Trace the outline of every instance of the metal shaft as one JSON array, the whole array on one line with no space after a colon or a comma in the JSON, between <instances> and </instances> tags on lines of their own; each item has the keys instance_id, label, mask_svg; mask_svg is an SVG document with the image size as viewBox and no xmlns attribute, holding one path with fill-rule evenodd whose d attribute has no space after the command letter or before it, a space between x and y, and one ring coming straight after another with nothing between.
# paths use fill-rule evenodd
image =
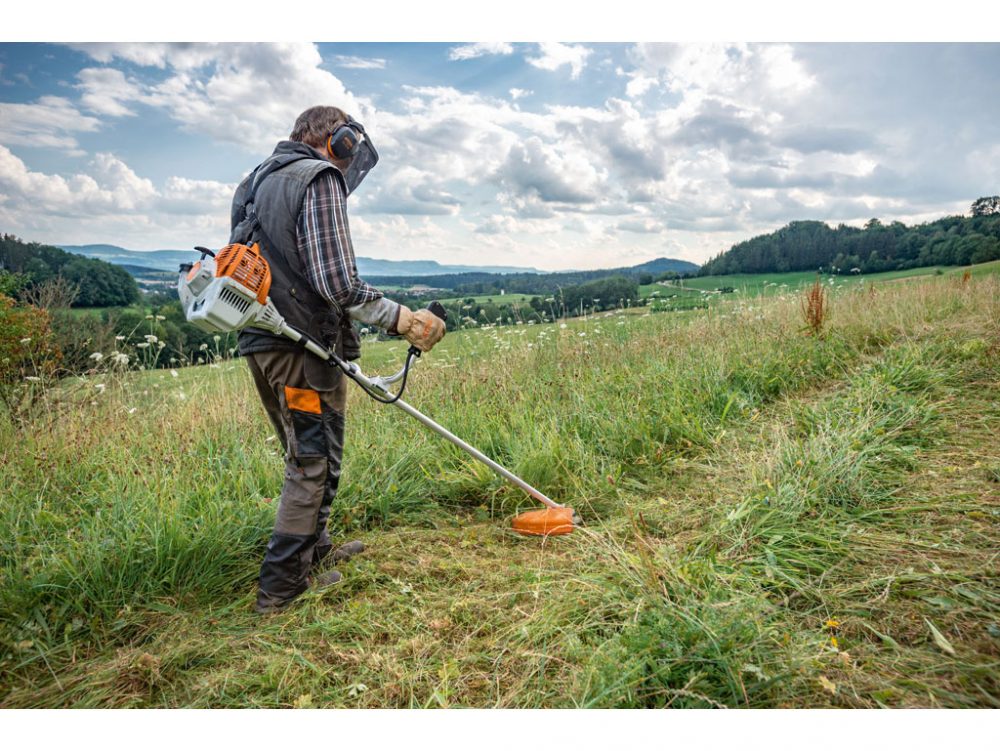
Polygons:
<instances>
[{"instance_id":1,"label":"metal shaft","mask_svg":"<svg viewBox=\"0 0 1000 751\"><path fill-rule=\"evenodd\" d=\"M550 508L559 508L563 507L520 478L401 399L392 403L444 438L489 467L498 474L518 486L534 498ZM332 360L352 379L370 389L392 396L363 373L357 365L343 360L333 353L323 348L297 331L282 322L280 333L296 341L304 341L305 348L325 360Z\"/></svg>"}]
</instances>

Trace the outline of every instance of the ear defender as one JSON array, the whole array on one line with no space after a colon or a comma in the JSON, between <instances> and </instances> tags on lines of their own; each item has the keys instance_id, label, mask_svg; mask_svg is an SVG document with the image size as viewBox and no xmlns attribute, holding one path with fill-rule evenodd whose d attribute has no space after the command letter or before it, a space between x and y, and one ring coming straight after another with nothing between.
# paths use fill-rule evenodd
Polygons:
<instances>
[{"instance_id":1,"label":"ear defender","mask_svg":"<svg viewBox=\"0 0 1000 751\"><path fill-rule=\"evenodd\" d=\"M360 141L358 134L353 128L346 124L340 126L328 137L327 148L330 155L337 159L342 159L354 156L357 153Z\"/></svg>"}]
</instances>

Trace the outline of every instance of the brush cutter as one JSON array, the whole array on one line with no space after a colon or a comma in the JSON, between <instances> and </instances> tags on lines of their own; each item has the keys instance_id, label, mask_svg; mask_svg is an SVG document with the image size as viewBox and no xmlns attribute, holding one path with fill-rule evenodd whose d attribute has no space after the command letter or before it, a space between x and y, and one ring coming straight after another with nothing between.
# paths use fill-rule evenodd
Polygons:
<instances>
[{"instance_id":1,"label":"brush cutter","mask_svg":"<svg viewBox=\"0 0 1000 751\"><path fill-rule=\"evenodd\" d=\"M271 282L270 269L257 243L249 245L229 244L217 254L206 248L196 247L202 253L199 262L181 264L178 282L178 292L187 320L201 330L212 333L226 333L252 326L284 336L300 344L314 355L338 368L376 401L394 405L519 487L547 507L520 514L513 519L513 529L520 534L545 536L567 534L583 523L573 509L557 503L401 399L413 358L422 355L418 348L411 346L402 369L390 377L367 377L356 364L342 359L338 355L287 324L268 296ZM441 303L434 302L427 308L443 320L447 315ZM399 391L393 394L389 387L400 381Z\"/></svg>"}]
</instances>

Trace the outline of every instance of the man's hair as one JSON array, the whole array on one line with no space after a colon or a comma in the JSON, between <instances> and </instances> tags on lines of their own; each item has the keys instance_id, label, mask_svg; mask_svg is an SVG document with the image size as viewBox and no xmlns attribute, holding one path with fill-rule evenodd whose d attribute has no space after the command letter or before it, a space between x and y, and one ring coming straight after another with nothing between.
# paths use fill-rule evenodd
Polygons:
<instances>
[{"instance_id":1,"label":"man's hair","mask_svg":"<svg viewBox=\"0 0 1000 751\"><path fill-rule=\"evenodd\" d=\"M328 137L339 125L347 122L348 117L344 111L339 108L330 106L314 106L301 113L296 120L289 138L290 140L305 143L310 146L322 149Z\"/></svg>"}]
</instances>

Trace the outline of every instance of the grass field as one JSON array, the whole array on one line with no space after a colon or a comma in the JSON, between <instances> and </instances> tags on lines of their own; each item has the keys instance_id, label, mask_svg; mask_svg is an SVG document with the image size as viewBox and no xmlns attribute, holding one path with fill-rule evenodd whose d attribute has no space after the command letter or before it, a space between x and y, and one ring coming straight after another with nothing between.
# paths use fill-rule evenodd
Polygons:
<instances>
[{"instance_id":1,"label":"grass field","mask_svg":"<svg viewBox=\"0 0 1000 751\"><path fill-rule=\"evenodd\" d=\"M0 426L4 486L0 523L0 703L6 707L937 707L1000 707L1000 448L995 439L1000 413L1000 278L988 270L966 281L951 273L895 284L830 289L832 312L821 338L804 334L798 295L724 296L709 309L672 314L601 314L563 324L488 328L451 334L416 367L406 399L547 493L576 507L588 524L570 536L546 540L514 537L509 517L532 506L525 496L397 411L351 393L345 470L331 522L335 539L363 538L370 550L343 566L344 582L279 615L253 615L256 576L281 484L281 457L243 363L90 378L54 394L24 431ZM394 371L406 350L401 343L366 344L365 371Z\"/></svg>"},{"instance_id":2,"label":"grass field","mask_svg":"<svg viewBox=\"0 0 1000 751\"><path fill-rule=\"evenodd\" d=\"M646 299L656 292L663 296L674 293L687 294L716 290L725 287L733 287L734 293L749 296L786 293L814 283L818 276L816 272L789 272L769 274L739 274L685 278L678 287L658 284L642 285L639 293ZM856 285L875 284L899 279L919 277L936 274L949 275L962 274L967 267L922 267L913 269L847 276L822 276L823 280L828 283L833 279L833 286L849 287ZM985 267L994 266L997 262L979 265ZM989 273L984 269L975 268L981 273Z\"/></svg>"},{"instance_id":3,"label":"grass field","mask_svg":"<svg viewBox=\"0 0 1000 751\"><path fill-rule=\"evenodd\" d=\"M443 303L449 303L463 301L472 298L475 302L480 304L488 302L492 302L496 304L509 303L527 303L534 295L518 293L501 295L496 294L486 295L469 295L453 297L442 297L439 301ZM538 295L543 298L547 295Z\"/></svg>"}]
</instances>

